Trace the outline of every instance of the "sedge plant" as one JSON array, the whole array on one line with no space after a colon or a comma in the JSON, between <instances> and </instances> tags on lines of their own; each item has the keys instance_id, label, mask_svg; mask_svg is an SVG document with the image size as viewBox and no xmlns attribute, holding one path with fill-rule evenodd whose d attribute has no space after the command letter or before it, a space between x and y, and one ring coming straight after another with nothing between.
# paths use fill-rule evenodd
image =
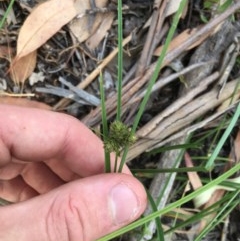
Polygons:
<instances>
[{"instance_id":1,"label":"sedge plant","mask_svg":"<svg viewBox=\"0 0 240 241\"><path fill-rule=\"evenodd\" d=\"M109 131L105 130L103 136L106 134L104 141L105 156L107 156L112 152L116 154L114 171L121 172L126 160L127 155L130 144L131 146L136 140L135 134L140 120L151 94L151 91L158 77L159 72L161 68L169 45L172 39L183 11L186 4L187 0L182 0L180 4L179 8L174 17L172 26L169 31L161 54L158 59L155 70L151 78L145 95L139 107L139 110L136 115L132 128L129 128L120 120L121 116L121 100L122 78L122 51L123 53L122 44L122 1L118 0L118 64L117 97L117 111L116 120L110 124ZM103 126L107 126L107 116L103 116L106 112L102 113L102 117ZM101 103L103 111L105 108L105 99L102 99ZM120 164L116 165L120 157L121 159ZM101 93L101 97L103 98L105 94ZM100 88L101 92L103 91L103 88ZM108 159L105 164L109 163ZM108 171L110 169L106 168Z\"/></svg>"},{"instance_id":2,"label":"sedge plant","mask_svg":"<svg viewBox=\"0 0 240 241\"><path fill-rule=\"evenodd\" d=\"M173 36L187 0L182 0L178 10L174 16L173 23L169 31L161 54L158 59L155 70L151 78L145 95L140 105L139 111L137 113L132 127L130 128L121 122L121 99L122 77L122 4L121 0L118 0L118 48L119 52L118 57L118 87L117 116L115 121L110 124L109 128L107 128L107 116L101 116L106 129L104 135L106 135L104 139L105 152L109 157L109 153L114 152L116 157L113 171L121 172L127 156L129 146L136 141L135 133L144 110L151 93L151 89L156 81L169 45ZM223 182L228 178L239 171L240 167L240 164L238 164L214 180L209 180L207 184L198 189L193 192L170 204L161 210L157 210L157 206L148 193L149 199L154 212L127 226L104 237L99 239L99 241L106 241L119 236L125 233L141 226L155 219L157 223L158 231L158 240L164 240L164 235L174 231L178 226L166 232L163 231L159 217L168 213L179 207L187 202L197 198L202 194L219 184ZM216 159L224 143L229 136L239 117L240 113L240 104L239 104L229 124L210 157L206 157L207 161L204 166L189 168L161 170L147 170L145 171L151 173L158 172L178 172L201 171L205 172L210 170L213 166ZM226 198L208 210L204 210L197 215L192 219L187 220L181 224L186 225L190 222L200 220L205 216L217 210L218 204L225 203L223 204L229 203L226 209L214 218L212 223L207 226L197 238L198 241L208 232L210 227L219 223L237 204L236 198L238 194L238 186L236 185L233 193L229 193ZM101 103L104 110L105 99ZM116 162L121 158L120 165ZM136 172L140 172L142 170L133 170ZM104 92L103 87L101 87L101 92ZM103 93L100 98L105 98ZM113 170L109 166L108 171ZM184 149L189 147L184 147L180 147ZM101 84L103 85L103 81L101 80ZM110 162L108 159L108 165Z\"/></svg>"},{"instance_id":3,"label":"sedge plant","mask_svg":"<svg viewBox=\"0 0 240 241\"><path fill-rule=\"evenodd\" d=\"M100 86L101 100L102 114L103 136L105 156L105 171L109 173L112 169L110 163L110 153L115 153L114 172L117 172L118 162L119 157L120 159L121 151L127 147L135 142L136 140L134 133L121 121L121 109L122 87L122 75L123 77L122 69L123 57L122 42L123 38L122 15L122 0L118 0L118 59L118 70L117 93L117 109L116 120L110 124L110 126L108 129L105 101L105 97L104 92L102 74L100 77Z\"/></svg>"}]
</instances>

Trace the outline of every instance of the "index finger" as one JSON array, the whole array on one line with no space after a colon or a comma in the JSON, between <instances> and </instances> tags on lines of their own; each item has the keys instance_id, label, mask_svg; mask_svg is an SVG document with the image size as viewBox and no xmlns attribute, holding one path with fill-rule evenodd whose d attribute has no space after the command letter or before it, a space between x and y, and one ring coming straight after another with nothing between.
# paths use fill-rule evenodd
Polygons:
<instances>
[{"instance_id":1,"label":"index finger","mask_svg":"<svg viewBox=\"0 0 240 241\"><path fill-rule=\"evenodd\" d=\"M4 105L0 105L0 167L11 162L13 158L27 162L38 161L45 161L54 158L58 159L68 168L75 173L82 176L88 176L104 172L104 155L103 144L100 139L93 134L89 129L76 119L67 115L43 110Z\"/></svg>"}]
</instances>

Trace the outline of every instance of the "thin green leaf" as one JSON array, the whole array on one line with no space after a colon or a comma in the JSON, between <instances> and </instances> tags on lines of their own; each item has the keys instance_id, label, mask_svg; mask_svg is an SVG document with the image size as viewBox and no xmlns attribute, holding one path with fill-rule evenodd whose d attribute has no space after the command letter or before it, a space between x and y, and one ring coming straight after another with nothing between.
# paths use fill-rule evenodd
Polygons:
<instances>
[{"instance_id":1,"label":"thin green leaf","mask_svg":"<svg viewBox=\"0 0 240 241\"><path fill-rule=\"evenodd\" d=\"M226 141L239 118L240 114L240 104L238 104L236 111L229 125L222 136L214 151L205 166L206 169L209 170L213 167L214 163L215 160L223 146Z\"/></svg>"},{"instance_id":2,"label":"thin green leaf","mask_svg":"<svg viewBox=\"0 0 240 241\"><path fill-rule=\"evenodd\" d=\"M13 4L14 4L15 0L11 0L5 13L4 14L4 15L0 22L0 30L2 28L5 21L9 13L12 8Z\"/></svg>"},{"instance_id":3,"label":"thin green leaf","mask_svg":"<svg viewBox=\"0 0 240 241\"><path fill-rule=\"evenodd\" d=\"M105 143L106 139L107 137L108 139L108 132L107 115L105 103L105 93L103 85L103 79L102 72L100 72L100 78L99 76L100 84L100 90L101 100L101 104L102 112L101 110L102 117L102 121L103 135L103 139ZM104 148L105 158L105 172L107 173L111 172L110 154L106 149L107 148Z\"/></svg>"},{"instance_id":4,"label":"thin green leaf","mask_svg":"<svg viewBox=\"0 0 240 241\"><path fill-rule=\"evenodd\" d=\"M189 144L176 145L172 146L166 146L154 149L148 152L147 151L147 155L155 154L171 150L182 149L190 149L188 148L195 149L199 149L201 148L198 143L191 143Z\"/></svg>"},{"instance_id":5,"label":"thin green leaf","mask_svg":"<svg viewBox=\"0 0 240 241\"><path fill-rule=\"evenodd\" d=\"M122 79L123 73L122 75L123 57L123 53L122 40L123 36L122 23L122 0L118 0L118 79L117 84L118 82L117 93L117 113L116 120L120 121L121 117L121 107L122 89Z\"/></svg>"},{"instance_id":6,"label":"thin green leaf","mask_svg":"<svg viewBox=\"0 0 240 241\"><path fill-rule=\"evenodd\" d=\"M158 240L160 241L164 241L165 240L164 237L164 232L161 224L161 220L160 217L156 217L155 219L157 231ZM156 211L154 212L158 211L157 207L151 195L147 189L146 190L148 198L149 201L153 211Z\"/></svg>"},{"instance_id":7,"label":"thin green leaf","mask_svg":"<svg viewBox=\"0 0 240 241\"><path fill-rule=\"evenodd\" d=\"M178 173L195 172L203 172L205 173L209 171L204 168L205 167L187 167L183 168L170 168L154 169L131 169L131 172L136 173L134 174L140 173L144 174L145 173L154 173L152 174L161 173Z\"/></svg>"}]
</instances>

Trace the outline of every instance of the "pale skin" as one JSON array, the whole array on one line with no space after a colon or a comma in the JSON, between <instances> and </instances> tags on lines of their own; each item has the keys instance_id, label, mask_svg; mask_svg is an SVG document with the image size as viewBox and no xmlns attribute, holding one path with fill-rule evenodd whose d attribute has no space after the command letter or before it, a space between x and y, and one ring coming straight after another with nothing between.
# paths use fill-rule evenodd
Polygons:
<instances>
[{"instance_id":1,"label":"pale skin","mask_svg":"<svg viewBox=\"0 0 240 241\"><path fill-rule=\"evenodd\" d=\"M27 241L31 240L38 241L90 241L95 240L136 220L143 212L146 206L146 195L143 187L140 182L133 177L126 165L122 174L104 174L104 154L102 141L97 137L77 119L63 114L40 110L6 105L0 105L0 197L15 203L0 208L0 240L9 241Z\"/></svg>"}]
</instances>

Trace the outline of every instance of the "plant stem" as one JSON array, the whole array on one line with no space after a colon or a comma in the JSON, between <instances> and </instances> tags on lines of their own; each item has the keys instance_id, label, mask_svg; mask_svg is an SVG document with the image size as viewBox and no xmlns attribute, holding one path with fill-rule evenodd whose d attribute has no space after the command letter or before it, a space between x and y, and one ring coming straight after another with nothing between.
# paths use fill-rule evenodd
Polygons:
<instances>
[{"instance_id":1,"label":"plant stem","mask_svg":"<svg viewBox=\"0 0 240 241\"><path fill-rule=\"evenodd\" d=\"M0 30L2 28L5 21L9 13L12 8L13 4L14 4L15 0L11 0L5 13L3 17L0 22Z\"/></svg>"},{"instance_id":2,"label":"plant stem","mask_svg":"<svg viewBox=\"0 0 240 241\"><path fill-rule=\"evenodd\" d=\"M117 90L118 94L117 103L117 113L116 120L120 121L121 117L121 106L122 88L122 69L123 55L122 36L122 0L118 0L118 82L117 80L118 85Z\"/></svg>"},{"instance_id":3,"label":"plant stem","mask_svg":"<svg viewBox=\"0 0 240 241\"><path fill-rule=\"evenodd\" d=\"M211 156L205 167L208 170L210 170L213 166L214 161L218 155L222 147L226 141L236 123L239 119L240 113L240 104L238 104L236 111L231 121L221 138L219 142Z\"/></svg>"},{"instance_id":4,"label":"plant stem","mask_svg":"<svg viewBox=\"0 0 240 241\"><path fill-rule=\"evenodd\" d=\"M99 77L100 83L100 93L101 97L102 119L103 137L104 143L106 140L107 137L108 139L108 132L107 119L107 115L105 101L105 94L103 84L103 79L102 72L100 72L100 79ZM105 160L105 172L108 173L111 171L110 154L107 150L106 152L106 148L104 148Z\"/></svg>"}]
</instances>

